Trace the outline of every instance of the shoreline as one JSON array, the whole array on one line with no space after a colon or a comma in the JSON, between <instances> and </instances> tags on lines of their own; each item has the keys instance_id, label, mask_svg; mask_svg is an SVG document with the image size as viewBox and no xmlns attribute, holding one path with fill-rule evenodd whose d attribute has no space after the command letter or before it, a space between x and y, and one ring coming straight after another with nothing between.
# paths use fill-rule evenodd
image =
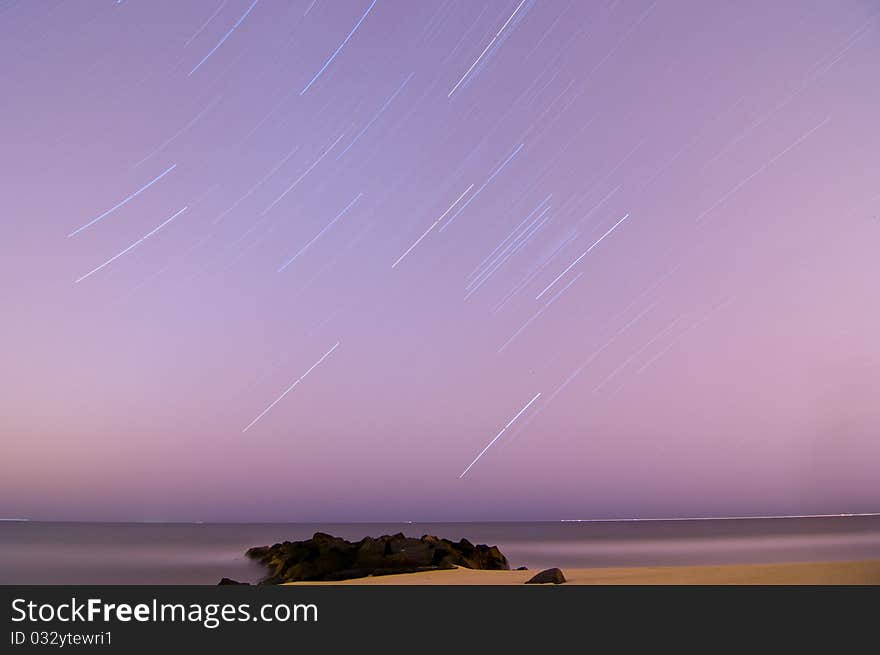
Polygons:
<instances>
[{"instance_id":1,"label":"shoreline","mask_svg":"<svg viewBox=\"0 0 880 655\"><path fill-rule=\"evenodd\" d=\"M873 560L801 562L791 563L640 567L576 568L562 569L567 581L564 585L875 585L880 584L880 559ZM519 571L478 570L457 568L450 570L443 570L375 576L338 581L292 582L283 586L342 585L421 585L436 586L459 585L522 585L540 569Z\"/></svg>"}]
</instances>

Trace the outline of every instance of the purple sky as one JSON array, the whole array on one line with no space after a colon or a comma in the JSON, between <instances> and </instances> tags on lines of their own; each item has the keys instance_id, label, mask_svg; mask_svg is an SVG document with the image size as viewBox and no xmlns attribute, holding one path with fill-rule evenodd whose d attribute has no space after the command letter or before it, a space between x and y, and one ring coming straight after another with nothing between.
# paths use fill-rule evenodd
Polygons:
<instances>
[{"instance_id":1,"label":"purple sky","mask_svg":"<svg viewBox=\"0 0 880 655\"><path fill-rule=\"evenodd\" d=\"M101 520L485 520L864 512L880 510L878 389L880 385L880 83L880 5L871 0L830 2L440 1L360 0L47 1L0 4L0 309L0 517ZM508 429L463 473L514 417Z\"/></svg>"}]
</instances>

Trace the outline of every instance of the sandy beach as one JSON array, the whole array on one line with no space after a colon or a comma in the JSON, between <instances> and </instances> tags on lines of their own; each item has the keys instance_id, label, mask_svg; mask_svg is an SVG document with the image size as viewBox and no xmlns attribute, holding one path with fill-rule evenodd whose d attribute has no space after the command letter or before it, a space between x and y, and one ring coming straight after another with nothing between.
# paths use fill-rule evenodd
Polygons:
<instances>
[{"instance_id":1,"label":"sandy beach","mask_svg":"<svg viewBox=\"0 0 880 655\"><path fill-rule=\"evenodd\" d=\"M708 585L729 584L762 585L857 585L880 584L880 560L856 561L729 565L614 568L572 568L563 570L568 584L581 585L599 584L660 585ZM531 578L538 571L496 571L458 568L454 570L447 570L360 578L338 582L301 582L288 584L353 585L519 585Z\"/></svg>"}]
</instances>

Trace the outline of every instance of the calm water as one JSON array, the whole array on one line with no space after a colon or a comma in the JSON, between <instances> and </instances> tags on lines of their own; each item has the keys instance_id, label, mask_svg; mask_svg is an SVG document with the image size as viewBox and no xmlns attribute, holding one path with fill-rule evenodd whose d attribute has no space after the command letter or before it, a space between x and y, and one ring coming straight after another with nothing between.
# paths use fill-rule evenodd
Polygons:
<instances>
[{"instance_id":1,"label":"calm water","mask_svg":"<svg viewBox=\"0 0 880 655\"><path fill-rule=\"evenodd\" d=\"M354 540L367 536L403 532L409 536L435 535L456 540L464 536L473 542L498 545L514 567L592 567L834 560L880 558L880 516L758 520L750 519L689 521L581 523L565 522L519 523L308 524L137 524L0 522L0 584L215 584L223 576L254 582L263 572L242 556L248 547L310 537L317 530Z\"/></svg>"}]
</instances>

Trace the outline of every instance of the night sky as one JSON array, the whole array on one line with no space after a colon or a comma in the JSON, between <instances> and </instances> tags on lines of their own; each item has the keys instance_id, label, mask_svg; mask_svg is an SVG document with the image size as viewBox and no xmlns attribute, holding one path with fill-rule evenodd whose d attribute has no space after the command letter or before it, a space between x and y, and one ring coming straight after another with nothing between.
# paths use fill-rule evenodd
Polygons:
<instances>
[{"instance_id":1,"label":"night sky","mask_svg":"<svg viewBox=\"0 0 880 655\"><path fill-rule=\"evenodd\" d=\"M387 0L0 1L0 519L273 521L478 520L845 513L880 510L880 413L880 5L874 0L739 2L600 0Z\"/></svg>"}]
</instances>

